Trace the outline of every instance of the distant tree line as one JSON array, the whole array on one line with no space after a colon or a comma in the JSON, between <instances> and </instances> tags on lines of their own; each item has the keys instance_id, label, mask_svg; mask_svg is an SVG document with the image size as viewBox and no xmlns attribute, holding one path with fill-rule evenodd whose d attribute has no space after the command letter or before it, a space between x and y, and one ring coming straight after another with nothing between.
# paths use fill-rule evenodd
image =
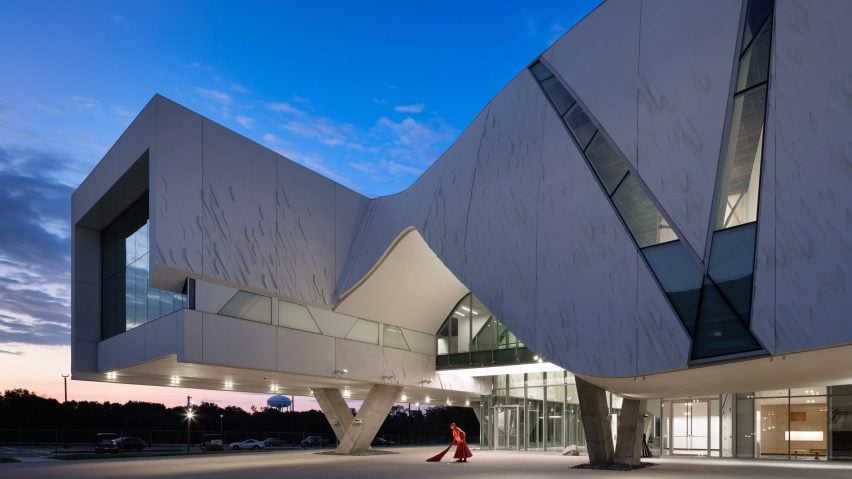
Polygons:
<instances>
[{"instance_id":1,"label":"distant tree line","mask_svg":"<svg viewBox=\"0 0 852 479\"><path fill-rule=\"evenodd\" d=\"M70 401L63 403L51 398L42 397L23 389L13 389L0 395L0 429L23 429L27 430L46 429L100 430L106 432L147 429L172 430L186 428L186 407L167 408L164 404L135 401L124 403L85 401ZM268 408L248 411L235 406L221 407L212 403L203 403L194 407L193 430L219 431L221 414L223 418L223 426L226 431L256 431L301 432L334 435L322 412L316 410L291 412ZM449 423L454 422L463 427L470 439L479 438L479 424L471 408L447 406L435 406L409 412L407 407L398 405L393 407L380 430L378 435L449 436Z\"/></svg>"}]
</instances>

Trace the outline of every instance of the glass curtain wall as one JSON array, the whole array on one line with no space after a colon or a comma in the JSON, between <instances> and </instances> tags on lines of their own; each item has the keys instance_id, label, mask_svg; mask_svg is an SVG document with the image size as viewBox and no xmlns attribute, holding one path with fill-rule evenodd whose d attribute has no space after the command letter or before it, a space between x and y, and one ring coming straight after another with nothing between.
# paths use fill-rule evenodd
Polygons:
<instances>
[{"instance_id":1,"label":"glass curtain wall","mask_svg":"<svg viewBox=\"0 0 852 479\"><path fill-rule=\"evenodd\" d=\"M472 294L467 294L454 307L436 334L436 363L439 369L458 367L468 367L512 364L526 362L534 362L534 354L509 330Z\"/></svg>"},{"instance_id":2,"label":"glass curtain wall","mask_svg":"<svg viewBox=\"0 0 852 479\"><path fill-rule=\"evenodd\" d=\"M736 394L736 457L823 460L828 458L845 459L852 458L852 444L842 439L848 435L849 428L843 412L848 398L849 386L840 386L832 388L816 387L764 391Z\"/></svg>"},{"instance_id":3,"label":"glass curtain wall","mask_svg":"<svg viewBox=\"0 0 852 479\"><path fill-rule=\"evenodd\" d=\"M852 460L852 386L835 386L830 388L831 392L831 396L829 396L828 421L830 430L831 450L831 455L832 459Z\"/></svg>"},{"instance_id":4,"label":"glass curtain wall","mask_svg":"<svg viewBox=\"0 0 852 479\"><path fill-rule=\"evenodd\" d=\"M106 339L134 328L150 321L187 307L187 299L186 295L161 290L149 287L148 195L146 194L135 203L101 232L101 339Z\"/></svg>"},{"instance_id":5,"label":"glass curtain wall","mask_svg":"<svg viewBox=\"0 0 852 479\"><path fill-rule=\"evenodd\" d=\"M807 388L758 392L754 394L754 457L775 457L797 459L826 459L828 451L828 402L825 387Z\"/></svg>"},{"instance_id":6,"label":"glass curtain wall","mask_svg":"<svg viewBox=\"0 0 852 479\"><path fill-rule=\"evenodd\" d=\"M704 456L719 457L721 448L721 432L723 428L721 410L724 399L723 395L700 398L665 400L662 409L664 432L663 430L662 454Z\"/></svg>"},{"instance_id":7,"label":"glass curtain wall","mask_svg":"<svg viewBox=\"0 0 852 479\"><path fill-rule=\"evenodd\" d=\"M483 425L483 445L492 449L534 450L560 449L572 445L585 449L585 438L580 416L579 405L572 374L563 371L492 376L494 395L482 398L484 418Z\"/></svg>"}]
</instances>

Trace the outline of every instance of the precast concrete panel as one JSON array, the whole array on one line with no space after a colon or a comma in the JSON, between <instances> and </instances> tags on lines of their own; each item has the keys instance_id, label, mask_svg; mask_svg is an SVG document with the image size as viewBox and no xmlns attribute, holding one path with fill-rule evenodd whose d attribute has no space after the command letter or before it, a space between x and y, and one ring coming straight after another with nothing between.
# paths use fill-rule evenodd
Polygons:
<instances>
[{"instance_id":1,"label":"precast concrete panel","mask_svg":"<svg viewBox=\"0 0 852 479\"><path fill-rule=\"evenodd\" d=\"M279 265L277 279L279 293L282 297L309 304L326 305L331 302L335 281L335 183L330 180L288 160L280 159L277 165L277 216L276 253Z\"/></svg>"},{"instance_id":2,"label":"precast concrete panel","mask_svg":"<svg viewBox=\"0 0 852 479\"><path fill-rule=\"evenodd\" d=\"M699 256L703 256L710 225L719 155L722 144L732 73L737 60L736 50L742 4L740 0L656 0L641 2L641 25L638 112L638 173L668 214L687 242Z\"/></svg>"},{"instance_id":3,"label":"precast concrete panel","mask_svg":"<svg viewBox=\"0 0 852 479\"><path fill-rule=\"evenodd\" d=\"M101 228L105 226L122 210L115 211L115 207L122 208L130 205L98 205L99 201L107 192L133 165L143 154L151 141L151 129L150 125L154 111L153 105L160 97L155 97L136 117L76 190L72 193L72 224L77 225L84 216L91 216L89 223L95 223L82 225L91 228ZM131 201L137 198L130 198Z\"/></svg>"},{"instance_id":4,"label":"precast concrete panel","mask_svg":"<svg viewBox=\"0 0 852 479\"><path fill-rule=\"evenodd\" d=\"M640 7L643 2L635 0L609 0L604 2L579 23L574 26L542 55L571 87L601 124L634 168L637 163L637 78L639 57Z\"/></svg>"},{"instance_id":5,"label":"precast concrete panel","mask_svg":"<svg viewBox=\"0 0 852 479\"><path fill-rule=\"evenodd\" d=\"M277 340L277 370L309 375L328 376L332 374L335 368L334 364L335 352L335 339L332 337L284 328L276 328Z\"/></svg>"},{"instance_id":6,"label":"precast concrete panel","mask_svg":"<svg viewBox=\"0 0 852 479\"><path fill-rule=\"evenodd\" d=\"M348 259L353 252L351 250L358 231L358 225L370 200L367 198L340 185L335 184L335 222L334 237L335 253L333 281L332 285L336 286L337 281L341 278Z\"/></svg>"},{"instance_id":7,"label":"precast concrete panel","mask_svg":"<svg viewBox=\"0 0 852 479\"><path fill-rule=\"evenodd\" d=\"M514 333L526 344L535 341L536 319L536 261L537 207L539 186L541 181L542 141L545 114L552 111L531 74L522 71L490 104L477 160L475 176L472 187L464 245L464 261L459 279Z\"/></svg>"},{"instance_id":8,"label":"precast concrete panel","mask_svg":"<svg viewBox=\"0 0 852 479\"><path fill-rule=\"evenodd\" d=\"M776 30L773 57L776 75L771 86L775 90L775 223L776 353L821 347L852 342L852 328L849 324L850 290L849 279L852 275L852 199L849 193L852 176L852 58L848 51L852 41L852 3L845 0L827 0L816 2L777 0L776 5Z\"/></svg>"},{"instance_id":9,"label":"precast concrete panel","mask_svg":"<svg viewBox=\"0 0 852 479\"><path fill-rule=\"evenodd\" d=\"M386 366L382 352L382 347L376 345L338 338L335 342L334 356L335 360L334 365L334 370L347 370L344 377L355 378L364 381L379 383L385 382L382 376L386 376L385 370Z\"/></svg>"},{"instance_id":10,"label":"precast concrete panel","mask_svg":"<svg viewBox=\"0 0 852 479\"><path fill-rule=\"evenodd\" d=\"M442 260L447 267L458 277L461 271L464 258L464 244L472 189L479 150L482 143L489 114L487 108L481 112L452 145L435 163L441 168L441 178L433 194L432 205L422 224L421 233L431 248Z\"/></svg>"},{"instance_id":11,"label":"precast concrete panel","mask_svg":"<svg viewBox=\"0 0 852 479\"><path fill-rule=\"evenodd\" d=\"M202 312L203 320L202 332L203 342L203 363L226 365L233 367L266 370L275 370L277 365L276 356L277 341L276 326L210 314Z\"/></svg>"},{"instance_id":12,"label":"precast concrete panel","mask_svg":"<svg viewBox=\"0 0 852 479\"><path fill-rule=\"evenodd\" d=\"M154 107L152 140L149 152L150 254L151 287L180 291L186 276L202 274L203 266L202 243L203 239L202 188L203 165L202 160L202 117L167 99L157 96L152 101Z\"/></svg>"},{"instance_id":13,"label":"precast concrete panel","mask_svg":"<svg viewBox=\"0 0 852 479\"><path fill-rule=\"evenodd\" d=\"M213 122L205 120L203 126L203 249L204 255L203 270L206 277L269 292L278 292L275 283L276 265L274 237L275 233L275 180L276 154L269 150Z\"/></svg>"},{"instance_id":14,"label":"precast concrete panel","mask_svg":"<svg viewBox=\"0 0 852 479\"><path fill-rule=\"evenodd\" d=\"M176 333L177 355L177 360L183 362L194 362L199 363L203 361L203 313L199 311L184 309L176 313L178 324Z\"/></svg>"},{"instance_id":15,"label":"precast concrete panel","mask_svg":"<svg viewBox=\"0 0 852 479\"><path fill-rule=\"evenodd\" d=\"M762 169L758 205L758 219L756 237L752 307L750 330L770 354L776 354L776 287L775 283L776 251L775 243L776 231L776 140L777 136L776 127L777 118L776 97L778 89L775 83L777 61L773 58L770 62L770 83L767 98L765 131L764 135ZM777 54L773 44L773 56Z\"/></svg>"},{"instance_id":16,"label":"precast concrete panel","mask_svg":"<svg viewBox=\"0 0 852 479\"><path fill-rule=\"evenodd\" d=\"M637 298L637 249L587 164L554 111L549 106L543 128L543 154L541 162L541 186L537 207L538 224L536 254L538 291L534 299L538 333L536 342L528 345L546 359L575 372L599 376L622 376L636 374Z\"/></svg>"}]
</instances>

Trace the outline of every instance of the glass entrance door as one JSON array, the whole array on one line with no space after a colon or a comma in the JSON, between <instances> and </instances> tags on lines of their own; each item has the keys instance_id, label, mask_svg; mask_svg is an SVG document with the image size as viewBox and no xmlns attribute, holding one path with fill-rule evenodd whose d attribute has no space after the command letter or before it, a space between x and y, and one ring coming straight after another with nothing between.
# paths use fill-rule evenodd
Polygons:
<instances>
[{"instance_id":1,"label":"glass entrance door","mask_svg":"<svg viewBox=\"0 0 852 479\"><path fill-rule=\"evenodd\" d=\"M493 435L494 439L493 443L496 449L511 450L520 450L519 417L520 419L520 406L516 405L503 405L494 407L493 422Z\"/></svg>"},{"instance_id":2,"label":"glass entrance door","mask_svg":"<svg viewBox=\"0 0 852 479\"><path fill-rule=\"evenodd\" d=\"M710 427L709 400L692 400L690 401L672 401L671 423L671 454L692 455L710 455L710 442L709 433Z\"/></svg>"}]
</instances>

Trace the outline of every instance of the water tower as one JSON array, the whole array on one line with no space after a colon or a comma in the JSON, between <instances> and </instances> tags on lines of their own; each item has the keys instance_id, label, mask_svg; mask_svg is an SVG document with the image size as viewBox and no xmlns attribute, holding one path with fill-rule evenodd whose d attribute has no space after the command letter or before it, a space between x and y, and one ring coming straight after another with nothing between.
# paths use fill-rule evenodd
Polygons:
<instances>
[{"instance_id":1,"label":"water tower","mask_svg":"<svg viewBox=\"0 0 852 479\"><path fill-rule=\"evenodd\" d=\"M267 403L268 407L276 409L279 411L289 407L292 403L291 398L283 395L273 395L267 399Z\"/></svg>"}]
</instances>

